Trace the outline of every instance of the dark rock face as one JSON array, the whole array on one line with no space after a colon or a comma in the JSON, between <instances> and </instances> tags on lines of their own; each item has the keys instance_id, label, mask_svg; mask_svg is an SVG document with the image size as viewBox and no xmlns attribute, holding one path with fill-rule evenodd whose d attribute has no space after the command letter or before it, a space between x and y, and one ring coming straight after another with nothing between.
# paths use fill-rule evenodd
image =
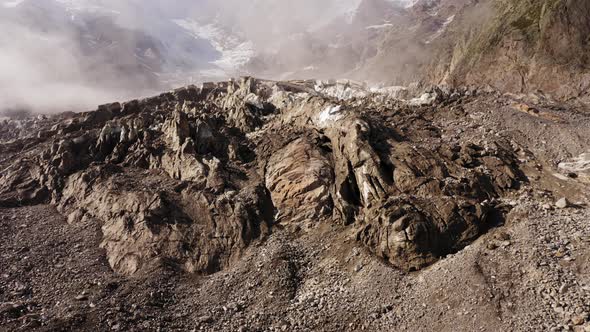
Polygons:
<instances>
[{"instance_id":1,"label":"dark rock face","mask_svg":"<svg viewBox=\"0 0 590 332\"><path fill-rule=\"evenodd\" d=\"M306 88L308 82L277 83L245 78L240 81L189 87L148 99L101 107L98 111L74 115L67 119L54 118L41 120L34 126L38 132L52 132L32 137L16 133L14 139L0 146L5 157L16 151L0 177L0 197L2 205L30 204L50 200L73 224L85 217L95 220L102 226L104 247L112 269L124 274L131 274L155 264L171 264L186 271L210 273L223 269L237 259L246 247L271 235L272 228L279 225L297 232L311 231L320 223L340 224L356 231L357 239L378 256L403 269L418 269L466 245L493 225L498 212L493 200L517 187L520 174L510 145L501 139L476 143L460 139L453 141L443 139L431 117L431 107L413 107L380 95L348 100L338 100Z\"/></svg>"}]
</instances>

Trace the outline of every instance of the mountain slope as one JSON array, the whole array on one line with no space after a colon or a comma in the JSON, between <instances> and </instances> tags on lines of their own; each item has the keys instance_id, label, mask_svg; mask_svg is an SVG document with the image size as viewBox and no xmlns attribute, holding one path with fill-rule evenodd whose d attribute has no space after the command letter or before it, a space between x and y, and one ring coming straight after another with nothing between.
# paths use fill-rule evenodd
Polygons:
<instances>
[{"instance_id":1,"label":"mountain slope","mask_svg":"<svg viewBox=\"0 0 590 332\"><path fill-rule=\"evenodd\" d=\"M532 91L539 89L561 98L587 94L590 83L588 76L588 3L582 0L555 1L463 0L422 0L414 1L362 0L314 2L308 1L284 5L266 0L245 3L237 1L179 1L167 6L156 0L139 3L134 1L90 0L4 1L0 12L5 30L20 34L23 29L38 38L58 38L68 42L65 56L78 63L72 75L66 68L42 75L35 80L63 81L64 86L83 86L88 97L85 108L98 100L120 99L123 88L127 90L126 96L139 95L196 81L225 78L237 74L250 74L273 78L349 78L374 84L407 85L415 82L458 85L464 84L491 85L503 91ZM11 57L21 47L8 38L2 42ZM18 95L20 100L10 107L25 106L23 92L13 90L5 96ZM57 53L63 46L56 47L45 40L40 43L50 49L41 54ZM41 64L44 60L36 58L31 60ZM72 98L72 94L65 94L62 99ZM75 107L60 102L60 107Z\"/></svg>"},{"instance_id":2,"label":"mountain slope","mask_svg":"<svg viewBox=\"0 0 590 332\"><path fill-rule=\"evenodd\" d=\"M558 1L548 0L544 1L500 1L495 3L497 14L477 36L467 42L466 50L459 56L454 69L450 71L451 77L460 81L472 83L488 83L508 91L531 91L537 89L554 93L560 97L577 96L587 92L590 85L590 64L588 55L590 51L590 23L587 18L590 14L590 5L587 1L579 0Z\"/></svg>"},{"instance_id":3,"label":"mountain slope","mask_svg":"<svg viewBox=\"0 0 590 332\"><path fill-rule=\"evenodd\" d=\"M411 23L390 31L376 48L379 52L350 74L358 79L384 81L397 84L406 84L412 81L422 81L431 83L491 85L503 91L534 91L539 89L561 98L573 97L588 93L589 81L589 64L588 60L590 24L588 20L590 5L585 0L551 1L520 1L494 0L474 1L439 0L435 1L420 1L414 5L408 15Z\"/></svg>"},{"instance_id":4,"label":"mountain slope","mask_svg":"<svg viewBox=\"0 0 590 332\"><path fill-rule=\"evenodd\" d=\"M4 101L3 109L27 108L46 113L59 110L82 110L113 99L122 99L151 94L195 81L226 77L236 72L240 62L231 57L235 47L247 57L252 55L241 48L242 42L230 32L206 23L201 25L219 31L218 35L195 34L189 27L175 23L174 18L182 18L180 9L163 11L159 2L132 5L124 2L92 1L25 0L20 2L4 2L0 9L0 26L4 32L0 39L0 54L2 70L0 74L0 81L5 88L0 91L0 95ZM220 37L233 42L228 44L219 44ZM15 34L21 38L14 39Z\"/></svg>"}]
</instances>

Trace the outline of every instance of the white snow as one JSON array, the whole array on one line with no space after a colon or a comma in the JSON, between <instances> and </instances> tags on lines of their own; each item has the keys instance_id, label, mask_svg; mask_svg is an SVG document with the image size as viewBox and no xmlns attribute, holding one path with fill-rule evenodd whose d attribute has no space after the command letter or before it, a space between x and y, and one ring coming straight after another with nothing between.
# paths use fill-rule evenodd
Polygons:
<instances>
[{"instance_id":1,"label":"white snow","mask_svg":"<svg viewBox=\"0 0 590 332\"><path fill-rule=\"evenodd\" d=\"M583 154L576 158L574 158L569 162L563 162L558 165L558 168L568 172L572 172L576 173L581 172L590 172L590 152Z\"/></svg>"},{"instance_id":2,"label":"white snow","mask_svg":"<svg viewBox=\"0 0 590 332\"><path fill-rule=\"evenodd\" d=\"M436 94L432 93L424 93L418 98L414 98L409 101L408 104L414 106L419 106L432 104L436 99Z\"/></svg>"},{"instance_id":3,"label":"white snow","mask_svg":"<svg viewBox=\"0 0 590 332\"><path fill-rule=\"evenodd\" d=\"M387 86L385 87L373 87L369 90L373 93L382 95L387 96L394 99L403 99L406 95L408 92L408 88L407 88L403 86Z\"/></svg>"},{"instance_id":4,"label":"white snow","mask_svg":"<svg viewBox=\"0 0 590 332\"><path fill-rule=\"evenodd\" d=\"M368 92L363 84L356 82L348 80L340 80L338 81L330 81L326 82L322 81L316 81L314 88L315 91L323 94L329 96L343 100L348 100L352 98L360 98L368 96Z\"/></svg>"},{"instance_id":5,"label":"white snow","mask_svg":"<svg viewBox=\"0 0 590 332\"><path fill-rule=\"evenodd\" d=\"M345 1L343 0L335 2L335 7L329 12L334 13L343 13L347 23L352 23L357 15L358 9L362 1L360 0L351 0ZM410 8L414 6L419 0L386 0L391 3L395 4L404 8Z\"/></svg>"},{"instance_id":6,"label":"white snow","mask_svg":"<svg viewBox=\"0 0 590 332\"><path fill-rule=\"evenodd\" d=\"M379 25L375 25L367 26L366 29L371 30L383 29L386 28L391 27L394 25L390 23L386 23Z\"/></svg>"},{"instance_id":7,"label":"white snow","mask_svg":"<svg viewBox=\"0 0 590 332\"><path fill-rule=\"evenodd\" d=\"M63 6L68 12L73 13L83 12L90 13L99 13L119 15L122 13L112 8L108 8L104 6L96 5L97 1L91 0L54 0ZM71 13L71 18L75 20L75 15Z\"/></svg>"},{"instance_id":8,"label":"white snow","mask_svg":"<svg viewBox=\"0 0 590 332\"><path fill-rule=\"evenodd\" d=\"M195 21L190 19L177 19L172 21L184 29L196 38L208 40L217 51L221 53L221 57L211 63L224 70L229 71L237 69L247 63L251 58L255 56L255 49L252 41L244 41L235 36L229 35L213 24L202 25Z\"/></svg>"},{"instance_id":9,"label":"white snow","mask_svg":"<svg viewBox=\"0 0 590 332\"><path fill-rule=\"evenodd\" d=\"M339 106L329 106L323 111L318 115L319 125L326 125L331 122L337 121L341 119L343 115L341 113L342 105L337 105Z\"/></svg>"},{"instance_id":10,"label":"white snow","mask_svg":"<svg viewBox=\"0 0 590 332\"><path fill-rule=\"evenodd\" d=\"M419 0L387 0L391 3L394 3L404 8L410 8L414 6Z\"/></svg>"},{"instance_id":11,"label":"white snow","mask_svg":"<svg viewBox=\"0 0 590 332\"><path fill-rule=\"evenodd\" d=\"M386 86L384 87L372 87L371 86L370 91L374 93L391 94L396 94L403 91L407 91L407 88L403 86Z\"/></svg>"},{"instance_id":12,"label":"white snow","mask_svg":"<svg viewBox=\"0 0 590 332\"><path fill-rule=\"evenodd\" d=\"M364 181L363 184L363 197L365 202L369 202L371 198L370 196L371 192L370 186L368 182L366 181Z\"/></svg>"},{"instance_id":13,"label":"white snow","mask_svg":"<svg viewBox=\"0 0 590 332\"><path fill-rule=\"evenodd\" d=\"M352 80L325 81L317 80L314 89L315 91L324 95L344 100L349 100L353 98L363 98L372 95L375 97L387 98L403 100L408 96L409 92L408 88L401 86L387 86L377 85L371 86L366 83L351 81ZM413 103L420 104L429 102L430 98L429 95L414 99Z\"/></svg>"},{"instance_id":14,"label":"white snow","mask_svg":"<svg viewBox=\"0 0 590 332\"><path fill-rule=\"evenodd\" d=\"M393 0L400 3L406 8L410 8L414 6L419 0Z\"/></svg>"},{"instance_id":15,"label":"white snow","mask_svg":"<svg viewBox=\"0 0 590 332\"><path fill-rule=\"evenodd\" d=\"M449 25L450 24L454 21L455 15L451 15L453 16L448 17L439 29L424 42L427 44L429 44L444 33Z\"/></svg>"}]
</instances>

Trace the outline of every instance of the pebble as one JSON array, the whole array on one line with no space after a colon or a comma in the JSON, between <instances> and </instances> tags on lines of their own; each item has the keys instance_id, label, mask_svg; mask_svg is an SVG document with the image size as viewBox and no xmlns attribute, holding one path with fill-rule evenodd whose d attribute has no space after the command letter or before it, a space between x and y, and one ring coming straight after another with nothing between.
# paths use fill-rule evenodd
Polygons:
<instances>
[{"instance_id":1,"label":"pebble","mask_svg":"<svg viewBox=\"0 0 590 332\"><path fill-rule=\"evenodd\" d=\"M569 286L565 284L563 284L559 289L559 293L562 294L566 292L568 290Z\"/></svg>"},{"instance_id":2,"label":"pebble","mask_svg":"<svg viewBox=\"0 0 590 332\"><path fill-rule=\"evenodd\" d=\"M495 236L498 240L502 241L506 241L510 240L510 235L508 233L504 232L500 232Z\"/></svg>"},{"instance_id":3,"label":"pebble","mask_svg":"<svg viewBox=\"0 0 590 332\"><path fill-rule=\"evenodd\" d=\"M566 197L562 198L556 202L555 206L560 209L564 209L570 206L570 202L565 198Z\"/></svg>"},{"instance_id":4,"label":"pebble","mask_svg":"<svg viewBox=\"0 0 590 332\"><path fill-rule=\"evenodd\" d=\"M578 315L571 318L573 324L576 325L580 325L584 324L586 320L586 316L582 315Z\"/></svg>"}]
</instances>

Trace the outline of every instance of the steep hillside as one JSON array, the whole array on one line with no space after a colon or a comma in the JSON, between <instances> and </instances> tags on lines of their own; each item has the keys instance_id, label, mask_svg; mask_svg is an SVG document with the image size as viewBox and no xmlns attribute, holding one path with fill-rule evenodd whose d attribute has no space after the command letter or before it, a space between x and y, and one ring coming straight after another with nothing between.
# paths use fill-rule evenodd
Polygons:
<instances>
[{"instance_id":1,"label":"steep hillside","mask_svg":"<svg viewBox=\"0 0 590 332\"><path fill-rule=\"evenodd\" d=\"M467 42L463 52L457 52L458 56L453 59L454 65L450 72L450 78L459 82L478 83L488 83L507 91L533 91L537 89L553 93L560 97L569 97L587 94L590 86L590 41L588 37L590 33L590 3L583 0L573 0L563 1L547 0L545 1L499 1L494 4L497 14L482 30Z\"/></svg>"},{"instance_id":2,"label":"steep hillside","mask_svg":"<svg viewBox=\"0 0 590 332\"><path fill-rule=\"evenodd\" d=\"M491 85L503 91L531 92L538 89L560 98L577 97L588 93L589 81L589 42L590 24L588 20L590 5L585 0L551 1L518 1L496 0L470 1L439 0L418 2L409 12L412 24L408 27L406 21L398 29L389 31L377 48L378 52L374 57L367 59L364 65L352 72L352 76L362 80L384 81L397 84L406 84L413 81L422 81L431 83Z\"/></svg>"}]
</instances>

